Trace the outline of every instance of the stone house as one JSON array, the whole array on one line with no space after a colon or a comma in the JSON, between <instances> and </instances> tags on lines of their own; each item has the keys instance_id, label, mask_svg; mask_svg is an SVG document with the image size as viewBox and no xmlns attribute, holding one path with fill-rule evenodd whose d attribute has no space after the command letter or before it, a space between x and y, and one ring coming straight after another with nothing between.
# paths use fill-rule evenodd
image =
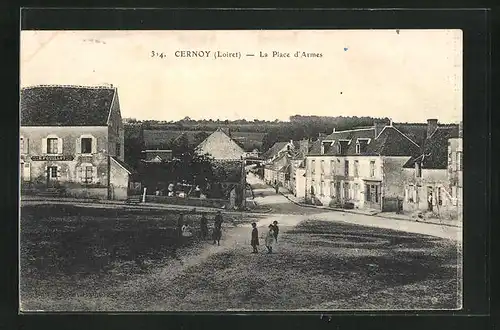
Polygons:
<instances>
[{"instance_id":1,"label":"stone house","mask_svg":"<svg viewBox=\"0 0 500 330\"><path fill-rule=\"evenodd\" d=\"M289 176L291 161L291 156L287 153L282 153L270 163L264 165L264 179L266 183L273 185L276 183L281 186L287 188L289 187Z\"/></svg>"},{"instance_id":2,"label":"stone house","mask_svg":"<svg viewBox=\"0 0 500 330\"><path fill-rule=\"evenodd\" d=\"M420 146L416 142L422 134L421 128L416 130L403 124L393 125L392 121L388 123L376 122L375 126L342 131L334 131L326 137L321 136L313 144L310 151L306 157L306 187L305 198L307 202L314 203L320 202L324 205L345 205L350 202L356 208L364 208L381 210L387 208L391 200L402 199L404 195L403 172L403 165L413 156L419 154Z\"/></svg>"},{"instance_id":3,"label":"stone house","mask_svg":"<svg viewBox=\"0 0 500 330\"><path fill-rule=\"evenodd\" d=\"M463 143L462 130L461 128L462 124L460 124L459 129L459 133L458 138L452 138L448 140L448 175L449 187L451 194L452 201L460 207L463 205Z\"/></svg>"},{"instance_id":4,"label":"stone house","mask_svg":"<svg viewBox=\"0 0 500 330\"><path fill-rule=\"evenodd\" d=\"M424 140L420 154L412 158L404 165L405 179L405 188L404 209L409 212L426 210L440 213L456 208L459 192L461 185L462 152L459 134L459 125L445 125L439 126L436 120L429 123L426 139Z\"/></svg>"},{"instance_id":5,"label":"stone house","mask_svg":"<svg viewBox=\"0 0 500 330\"><path fill-rule=\"evenodd\" d=\"M216 168L225 173L233 173L233 176L239 178L235 180L230 177L219 179L223 190L228 191L232 208L235 203L242 207L245 207L245 191L246 185L245 158L246 152L231 137L230 129L219 128L210 135L195 148L195 152L199 155L206 155L212 158L212 165Z\"/></svg>"},{"instance_id":6,"label":"stone house","mask_svg":"<svg viewBox=\"0 0 500 330\"><path fill-rule=\"evenodd\" d=\"M133 171L124 161L124 134L117 89L111 86L95 87L75 86L43 85L22 88L20 99L20 173L21 187L27 191L35 192L52 188L63 189L67 195L78 197L92 197L112 199L127 199L129 183Z\"/></svg>"},{"instance_id":7,"label":"stone house","mask_svg":"<svg viewBox=\"0 0 500 330\"><path fill-rule=\"evenodd\" d=\"M213 159L222 161L227 160L242 160L246 152L230 137L230 133L221 128L219 128L210 135L195 148L196 153L200 155L206 154L212 157Z\"/></svg>"}]
</instances>

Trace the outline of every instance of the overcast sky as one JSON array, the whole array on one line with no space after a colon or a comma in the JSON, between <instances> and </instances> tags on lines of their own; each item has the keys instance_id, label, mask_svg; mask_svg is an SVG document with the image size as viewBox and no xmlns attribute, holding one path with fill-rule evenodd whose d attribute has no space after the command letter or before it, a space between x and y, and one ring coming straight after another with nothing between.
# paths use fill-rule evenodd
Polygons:
<instances>
[{"instance_id":1,"label":"overcast sky","mask_svg":"<svg viewBox=\"0 0 500 330\"><path fill-rule=\"evenodd\" d=\"M291 115L352 116L389 117L398 122L423 122L430 118L438 118L440 122L459 122L462 118L462 34L460 30L332 30L328 31L77 31L22 31L21 36L21 87L43 84L86 85L112 84L118 88L122 116L140 119L175 120L188 116L194 119L246 119L287 120ZM179 50L195 50L220 51L241 52L242 59L177 58L173 55ZM259 58L259 51L270 53L274 51L290 52L292 58ZM295 51L323 54L321 58L293 58ZM165 53L166 58L151 57L152 51ZM245 57L245 53L254 53L255 57Z\"/></svg>"}]
</instances>

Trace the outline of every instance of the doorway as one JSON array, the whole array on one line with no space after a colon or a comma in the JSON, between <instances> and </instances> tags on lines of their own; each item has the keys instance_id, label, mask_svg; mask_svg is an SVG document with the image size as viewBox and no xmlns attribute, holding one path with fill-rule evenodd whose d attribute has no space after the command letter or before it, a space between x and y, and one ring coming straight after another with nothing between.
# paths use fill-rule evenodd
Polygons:
<instances>
[{"instance_id":1,"label":"doorway","mask_svg":"<svg viewBox=\"0 0 500 330\"><path fill-rule=\"evenodd\" d=\"M46 175L47 187L50 188L55 187L58 177L58 170L57 166L48 166Z\"/></svg>"}]
</instances>

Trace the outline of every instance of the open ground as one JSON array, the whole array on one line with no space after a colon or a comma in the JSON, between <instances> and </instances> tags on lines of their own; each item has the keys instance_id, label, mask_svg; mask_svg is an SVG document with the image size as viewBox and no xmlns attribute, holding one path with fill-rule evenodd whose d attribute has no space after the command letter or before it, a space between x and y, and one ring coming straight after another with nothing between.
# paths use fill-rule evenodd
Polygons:
<instances>
[{"instance_id":1,"label":"open ground","mask_svg":"<svg viewBox=\"0 0 500 330\"><path fill-rule=\"evenodd\" d=\"M72 311L216 311L239 310L354 310L407 309L457 309L461 307L461 233L458 228L444 227L301 207L254 180L257 204L271 207L272 213L266 215L225 213L221 247L199 239L196 231L194 239L178 238L174 233L179 210L124 209L115 205L95 207L91 205L44 204L24 202L21 209L21 310ZM267 225L275 220L280 223L280 235L273 255L264 254L262 238L259 255L250 254L250 223L256 221L262 237ZM200 215L185 210L185 219L197 228Z\"/></svg>"}]
</instances>

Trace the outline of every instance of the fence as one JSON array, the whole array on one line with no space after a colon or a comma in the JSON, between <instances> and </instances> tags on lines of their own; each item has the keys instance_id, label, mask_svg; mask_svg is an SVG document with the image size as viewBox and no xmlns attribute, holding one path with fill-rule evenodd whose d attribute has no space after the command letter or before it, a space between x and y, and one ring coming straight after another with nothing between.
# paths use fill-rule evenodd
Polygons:
<instances>
[{"instance_id":1,"label":"fence","mask_svg":"<svg viewBox=\"0 0 500 330\"><path fill-rule=\"evenodd\" d=\"M187 197L185 198L180 197L162 196L150 195L146 195L146 202L155 203L176 205L180 205L198 207L224 208L230 208L230 201L223 199L207 199Z\"/></svg>"}]
</instances>

